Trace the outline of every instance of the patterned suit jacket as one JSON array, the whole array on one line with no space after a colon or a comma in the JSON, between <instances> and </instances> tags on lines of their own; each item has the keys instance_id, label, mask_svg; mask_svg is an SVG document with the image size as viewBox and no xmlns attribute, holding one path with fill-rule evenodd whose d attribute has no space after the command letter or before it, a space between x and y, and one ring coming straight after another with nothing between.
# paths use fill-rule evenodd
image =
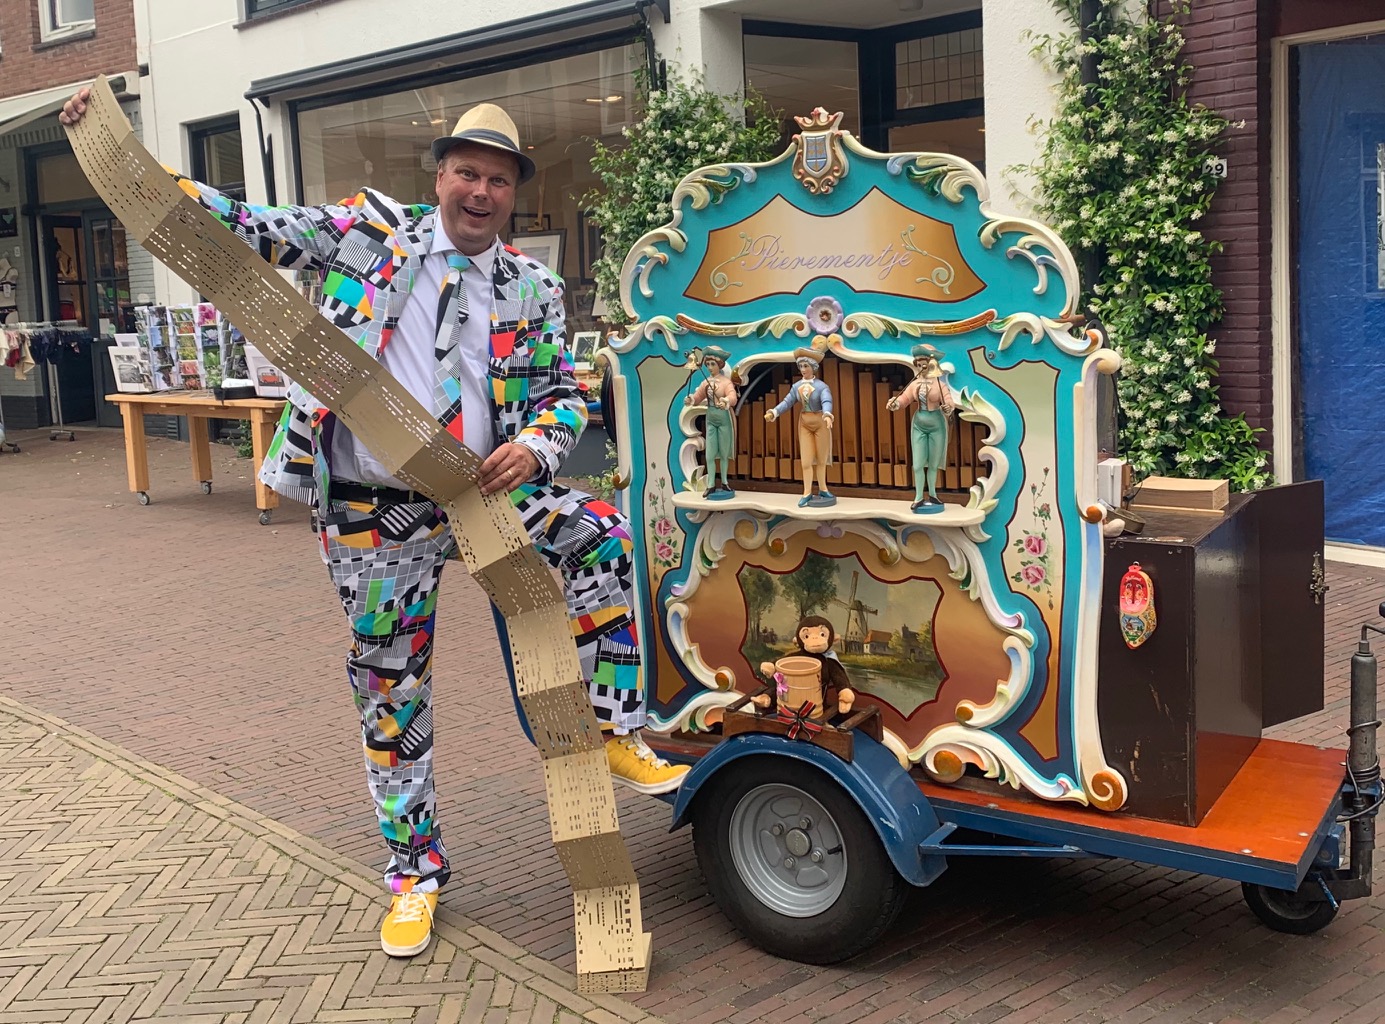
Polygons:
<instances>
[{"instance_id":1,"label":"patterned suit jacket","mask_svg":"<svg viewBox=\"0 0 1385 1024\"><path fill-rule=\"evenodd\" d=\"M323 279L320 313L377 360L390 341L421 265L430 248L436 214L430 205L403 205L369 188L338 205L265 207L236 202L208 186L174 174L182 189L277 268L316 270ZM495 437L525 445L538 457L541 483L549 483L574 447L586 423L585 387L577 383L564 344L563 283L545 267L507 245L495 258L488 370ZM288 497L310 503L325 474L325 464L314 462L313 427L328 428L332 415L296 384L290 386L288 403L261 470L260 480Z\"/></svg>"}]
</instances>

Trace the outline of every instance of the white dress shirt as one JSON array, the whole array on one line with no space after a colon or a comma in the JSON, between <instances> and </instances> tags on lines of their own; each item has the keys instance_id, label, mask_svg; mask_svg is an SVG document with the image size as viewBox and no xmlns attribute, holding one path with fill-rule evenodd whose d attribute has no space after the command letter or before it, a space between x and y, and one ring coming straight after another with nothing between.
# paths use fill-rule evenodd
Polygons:
<instances>
[{"instance_id":1,"label":"white dress shirt","mask_svg":"<svg viewBox=\"0 0 1385 1024\"><path fill-rule=\"evenodd\" d=\"M434 415L436 322L438 301L447 267L445 254L456 250L439 219L435 225L431 246L417 273L398 324L379 359L382 365ZM489 375L489 347L492 312L492 275L499 242L498 237L488 250L472 258L462 277L467 297L468 317L460 333L461 366L460 383L464 443L484 459L495 447ZM339 421L333 434L330 457L331 475L336 480L407 489L404 483L388 474L383 465Z\"/></svg>"}]
</instances>

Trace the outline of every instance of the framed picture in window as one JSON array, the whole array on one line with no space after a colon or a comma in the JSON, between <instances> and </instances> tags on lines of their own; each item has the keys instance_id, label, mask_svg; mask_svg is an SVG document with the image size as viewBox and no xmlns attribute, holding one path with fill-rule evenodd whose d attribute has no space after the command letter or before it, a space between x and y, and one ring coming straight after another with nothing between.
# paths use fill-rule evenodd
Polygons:
<instances>
[{"instance_id":1,"label":"framed picture in window","mask_svg":"<svg viewBox=\"0 0 1385 1024\"><path fill-rule=\"evenodd\" d=\"M579 271L581 283L594 284L594 263L601 257L604 247L604 238L600 227L591 219L585 211L579 211Z\"/></svg>"},{"instance_id":2,"label":"framed picture in window","mask_svg":"<svg viewBox=\"0 0 1385 1024\"><path fill-rule=\"evenodd\" d=\"M513 235L511 244L525 254L538 261L560 276L562 271L566 229L560 228L541 232L517 232Z\"/></svg>"},{"instance_id":3,"label":"framed picture in window","mask_svg":"<svg viewBox=\"0 0 1385 1024\"><path fill-rule=\"evenodd\" d=\"M572 357L574 369L580 371L591 371L594 367L595 353L600 344L602 335L599 331L576 332L572 338Z\"/></svg>"},{"instance_id":4,"label":"framed picture in window","mask_svg":"<svg viewBox=\"0 0 1385 1024\"><path fill-rule=\"evenodd\" d=\"M533 232L546 231L551 230L551 217L547 214L540 215L528 212L516 212L511 215L510 222L510 228L512 236Z\"/></svg>"}]
</instances>

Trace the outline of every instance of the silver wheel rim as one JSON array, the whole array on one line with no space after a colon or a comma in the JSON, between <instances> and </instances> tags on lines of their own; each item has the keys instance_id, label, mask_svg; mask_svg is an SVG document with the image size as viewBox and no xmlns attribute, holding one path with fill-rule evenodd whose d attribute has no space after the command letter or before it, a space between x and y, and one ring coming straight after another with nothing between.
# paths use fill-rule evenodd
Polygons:
<instances>
[{"instance_id":1,"label":"silver wheel rim","mask_svg":"<svg viewBox=\"0 0 1385 1024\"><path fill-rule=\"evenodd\" d=\"M765 784L749 791L738 803L731 816L729 842L731 856L739 876L754 897L777 913L794 918L808 918L824 912L839 899L847 878L848 864L840 829L825 807L807 792L785 784Z\"/></svg>"}]
</instances>

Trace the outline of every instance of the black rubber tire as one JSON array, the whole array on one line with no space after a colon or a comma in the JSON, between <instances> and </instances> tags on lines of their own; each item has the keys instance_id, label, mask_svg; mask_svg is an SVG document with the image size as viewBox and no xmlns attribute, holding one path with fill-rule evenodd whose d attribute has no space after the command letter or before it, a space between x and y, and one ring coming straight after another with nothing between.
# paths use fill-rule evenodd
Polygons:
<instances>
[{"instance_id":1,"label":"black rubber tire","mask_svg":"<svg viewBox=\"0 0 1385 1024\"><path fill-rule=\"evenodd\" d=\"M749 941L773 955L807 964L824 965L845 961L876 943L894 921L912 887L897 873L878 835L854 800L835 782L814 766L768 756L744 758L722 769L697 795L692 810L694 848L710 891L723 912ZM729 827L735 807L746 795L759 786L776 783L808 791L835 819L847 854L848 874L842 893L828 909L810 918L782 915L758 899L741 878L730 853Z\"/></svg>"},{"instance_id":2,"label":"black rubber tire","mask_svg":"<svg viewBox=\"0 0 1385 1024\"><path fill-rule=\"evenodd\" d=\"M151 499L147 492L141 491L137 493L137 499L139 504L143 506L147 506L151 503Z\"/></svg>"},{"instance_id":3,"label":"black rubber tire","mask_svg":"<svg viewBox=\"0 0 1385 1024\"><path fill-rule=\"evenodd\" d=\"M1243 898L1254 914L1270 928L1285 933L1303 935L1315 933L1328 925L1337 915L1339 906L1326 900L1318 883L1306 880L1296 893L1251 883L1242 883Z\"/></svg>"}]
</instances>

